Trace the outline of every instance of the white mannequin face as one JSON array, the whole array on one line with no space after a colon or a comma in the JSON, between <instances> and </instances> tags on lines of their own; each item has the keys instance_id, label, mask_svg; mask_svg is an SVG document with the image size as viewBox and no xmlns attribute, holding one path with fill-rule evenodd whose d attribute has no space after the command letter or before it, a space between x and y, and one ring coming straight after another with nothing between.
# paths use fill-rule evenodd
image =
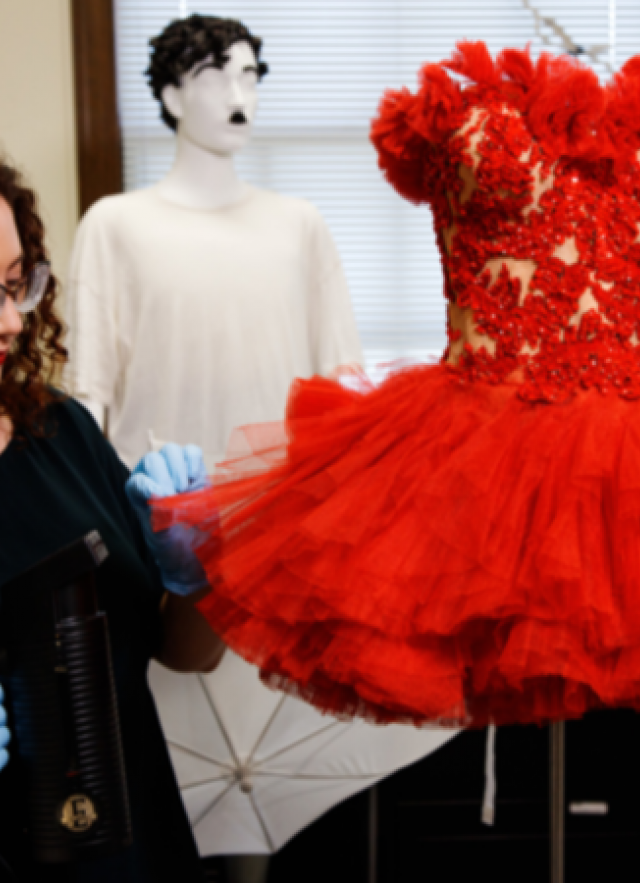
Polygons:
<instances>
[{"instance_id":1,"label":"white mannequin face","mask_svg":"<svg viewBox=\"0 0 640 883\"><path fill-rule=\"evenodd\" d=\"M238 151L249 141L257 108L257 90L258 76L257 63L253 50L247 42L240 42L232 45L227 52L228 60L222 69L214 67L212 57L199 62L183 77L180 89L171 85L165 87L162 93L162 99L167 109L178 121L178 134L207 152L228 156Z\"/></svg>"}]
</instances>

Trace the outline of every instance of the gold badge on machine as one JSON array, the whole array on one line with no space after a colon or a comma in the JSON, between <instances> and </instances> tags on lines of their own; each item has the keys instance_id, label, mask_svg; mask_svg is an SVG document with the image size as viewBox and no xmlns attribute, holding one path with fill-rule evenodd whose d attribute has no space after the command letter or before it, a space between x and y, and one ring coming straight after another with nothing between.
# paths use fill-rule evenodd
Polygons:
<instances>
[{"instance_id":1,"label":"gold badge on machine","mask_svg":"<svg viewBox=\"0 0 640 883\"><path fill-rule=\"evenodd\" d=\"M67 798L60 812L60 821L63 826L73 833L79 833L89 830L98 818L94 803L87 795L81 794L73 794Z\"/></svg>"}]
</instances>

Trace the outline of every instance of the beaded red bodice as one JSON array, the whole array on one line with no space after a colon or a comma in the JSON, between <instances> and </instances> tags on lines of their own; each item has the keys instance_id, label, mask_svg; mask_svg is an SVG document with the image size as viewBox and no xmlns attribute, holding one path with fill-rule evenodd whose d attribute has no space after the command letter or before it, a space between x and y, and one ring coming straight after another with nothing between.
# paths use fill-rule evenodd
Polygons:
<instances>
[{"instance_id":1,"label":"beaded red bodice","mask_svg":"<svg viewBox=\"0 0 640 883\"><path fill-rule=\"evenodd\" d=\"M432 206L449 302L449 345L443 360L456 363L465 377L494 383L517 381L521 398L537 401L563 401L580 387L617 392L628 399L640 396L640 58L633 59L603 88L592 71L570 58L542 56L535 65L527 53L508 49L493 62L483 44L461 43L451 62L423 67L419 92L387 92L371 133L382 169L397 191L413 201ZM468 80L463 86L449 75L447 67Z\"/></svg>"}]
</instances>

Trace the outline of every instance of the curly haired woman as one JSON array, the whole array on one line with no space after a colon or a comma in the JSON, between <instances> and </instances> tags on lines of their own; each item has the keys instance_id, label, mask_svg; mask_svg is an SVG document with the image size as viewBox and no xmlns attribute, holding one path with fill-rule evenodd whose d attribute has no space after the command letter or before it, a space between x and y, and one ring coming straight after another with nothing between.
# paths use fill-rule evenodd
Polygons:
<instances>
[{"instance_id":1,"label":"curly haired woman","mask_svg":"<svg viewBox=\"0 0 640 883\"><path fill-rule=\"evenodd\" d=\"M93 529L99 530L111 554L98 573L98 591L109 622L133 826L133 845L115 856L71 865L34 865L29 854L29 835L22 808L26 786L16 750L0 776L0 856L13 867L16 879L47 881L110 881L144 883L162 880L199 881L203 879L197 852L183 808L147 681L147 667L152 656L176 670L213 670L224 648L192 605L199 593L185 599L165 592L158 569L149 556L140 526L123 488L129 474L86 410L49 386L55 368L64 363L63 328L56 314L57 282L49 272L43 226L37 212L35 197L15 170L0 160L0 496L0 586L33 564Z\"/></svg>"}]
</instances>

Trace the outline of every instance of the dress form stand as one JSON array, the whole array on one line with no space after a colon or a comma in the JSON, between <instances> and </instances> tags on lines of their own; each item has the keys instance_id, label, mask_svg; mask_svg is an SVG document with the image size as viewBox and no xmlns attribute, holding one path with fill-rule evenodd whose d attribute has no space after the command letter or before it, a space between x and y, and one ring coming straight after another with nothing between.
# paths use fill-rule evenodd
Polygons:
<instances>
[{"instance_id":1,"label":"dress form stand","mask_svg":"<svg viewBox=\"0 0 640 883\"><path fill-rule=\"evenodd\" d=\"M565 876L564 871L565 858L564 854L565 838L565 721L560 721L550 725L550 743L549 766L550 775L549 788L550 856L550 883L564 883Z\"/></svg>"},{"instance_id":2,"label":"dress form stand","mask_svg":"<svg viewBox=\"0 0 640 883\"><path fill-rule=\"evenodd\" d=\"M368 823L368 860L367 883L378 883L378 840L379 832L378 825L379 797L377 785L373 785L369 790Z\"/></svg>"}]
</instances>

